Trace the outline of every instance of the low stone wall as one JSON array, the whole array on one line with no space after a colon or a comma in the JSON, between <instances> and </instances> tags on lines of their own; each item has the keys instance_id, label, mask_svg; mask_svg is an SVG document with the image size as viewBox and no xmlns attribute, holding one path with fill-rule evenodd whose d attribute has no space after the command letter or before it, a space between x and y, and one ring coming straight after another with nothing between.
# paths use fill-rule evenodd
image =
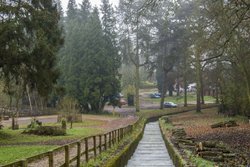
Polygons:
<instances>
[{"instance_id":1,"label":"low stone wall","mask_svg":"<svg viewBox=\"0 0 250 167\"><path fill-rule=\"evenodd\" d=\"M140 120L138 124L135 124L133 127L133 131L135 128L139 128L139 133L136 134L134 131L131 133L135 133L135 136L132 140L131 138L131 142L125 146L121 152L113 158L108 161L104 166L105 167L121 167L126 165L129 159L130 159L138 145L139 142L142 138L145 126L145 120ZM139 127L136 127L137 126Z\"/></svg>"},{"instance_id":2,"label":"low stone wall","mask_svg":"<svg viewBox=\"0 0 250 167\"><path fill-rule=\"evenodd\" d=\"M161 120L160 123L160 127L164 141L170 156L173 162L176 167L186 167L187 165L186 161L183 159L179 152L174 146L172 142L166 137L166 131L163 126Z\"/></svg>"},{"instance_id":3,"label":"low stone wall","mask_svg":"<svg viewBox=\"0 0 250 167\"><path fill-rule=\"evenodd\" d=\"M176 108L178 109L171 112L157 112L152 115L139 115L143 121L144 122L138 122L143 123L143 127L135 138L131 138L131 142L124 147L123 150L118 153L106 163L105 163L104 167L122 167L126 165L128 160L130 159L143 135L144 130L146 122L151 122L156 121L163 116L179 114L195 110L195 106L189 106L191 107ZM173 144L169 140L165 138L165 135L163 135L165 142L166 145L172 160L177 167L184 167L186 163L181 157L177 150L174 148ZM202 109L217 107L219 105L213 104L211 105L204 105L203 104ZM133 127L133 131L131 132L134 132L134 128L138 125L134 124ZM164 131L162 131L162 134L164 134Z\"/></svg>"}]
</instances>

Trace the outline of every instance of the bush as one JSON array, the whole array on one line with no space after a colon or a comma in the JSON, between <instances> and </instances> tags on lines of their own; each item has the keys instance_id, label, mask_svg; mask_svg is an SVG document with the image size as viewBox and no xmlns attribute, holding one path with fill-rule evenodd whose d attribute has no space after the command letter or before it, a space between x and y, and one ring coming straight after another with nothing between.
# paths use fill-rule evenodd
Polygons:
<instances>
[{"instance_id":1,"label":"bush","mask_svg":"<svg viewBox=\"0 0 250 167\"><path fill-rule=\"evenodd\" d=\"M36 119L32 119L31 123L26 127L29 128L34 128L42 126L42 122Z\"/></svg>"},{"instance_id":2,"label":"bush","mask_svg":"<svg viewBox=\"0 0 250 167\"><path fill-rule=\"evenodd\" d=\"M61 125L62 123L62 129L65 129L66 131L67 127L67 124L65 119L62 119Z\"/></svg>"},{"instance_id":3,"label":"bush","mask_svg":"<svg viewBox=\"0 0 250 167\"><path fill-rule=\"evenodd\" d=\"M61 128L62 127L52 126L41 126L34 128L30 129L26 129L23 133L28 134L43 135L52 136L59 136L64 135L66 134L66 130Z\"/></svg>"}]
</instances>

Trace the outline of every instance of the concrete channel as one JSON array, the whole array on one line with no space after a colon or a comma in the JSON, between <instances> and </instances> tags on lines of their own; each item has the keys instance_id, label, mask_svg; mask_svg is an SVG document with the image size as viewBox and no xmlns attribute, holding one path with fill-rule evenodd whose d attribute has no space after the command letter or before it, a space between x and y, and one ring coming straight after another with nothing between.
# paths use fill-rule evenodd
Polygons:
<instances>
[{"instance_id":1,"label":"concrete channel","mask_svg":"<svg viewBox=\"0 0 250 167\"><path fill-rule=\"evenodd\" d=\"M159 125L159 124L158 120L157 122L151 122L146 124L144 132L142 139L139 143L133 155L128 162L126 166L127 167L174 167L174 165L171 159L167 150L163 139L162 136Z\"/></svg>"}]
</instances>

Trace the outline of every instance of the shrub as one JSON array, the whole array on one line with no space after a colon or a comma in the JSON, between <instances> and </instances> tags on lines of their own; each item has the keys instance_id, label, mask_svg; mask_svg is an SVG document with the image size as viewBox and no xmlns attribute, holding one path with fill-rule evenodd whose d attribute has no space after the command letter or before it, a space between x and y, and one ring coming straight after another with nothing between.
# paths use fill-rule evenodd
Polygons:
<instances>
[{"instance_id":1,"label":"shrub","mask_svg":"<svg viewBox=\"0 0 250 167\"><path fill-rule=\"evenodd\" d=\"M42 126L42 122L36 119L32 119L31 123L26 127L29 128L35 128L41 126Z\"/></svg>"},{"instance_id":2,"label":"shrub","mask_svg":"<svg viewBox=\"0 0 250 167\"><path fill-rule=\"evenodd\" d=\"M52 126L39 126L39 127L28 129L27 129L22 133L31 134L40 135L55 136L59 136L64 135L66 134L66 130L61 128L62 127Z\"/></svg>"},{"instance_id":3,"label":"shrub","mask_svg":"<svg viewBox=\"0 0 250 167\"><path fill-rule=\"evenodd\" d=\"M67 127L67 124L65 119L62 119L61 125L62 123L62 129L65 129L66 131Z\"/></svg>"}]
</instances>

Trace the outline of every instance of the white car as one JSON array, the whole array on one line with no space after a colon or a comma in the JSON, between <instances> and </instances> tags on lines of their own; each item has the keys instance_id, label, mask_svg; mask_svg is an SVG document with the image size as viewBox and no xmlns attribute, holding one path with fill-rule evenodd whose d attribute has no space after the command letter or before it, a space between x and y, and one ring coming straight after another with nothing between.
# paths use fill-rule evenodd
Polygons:
<instances>
[{"instance_id":1,"label":"white car","mask_svg":"<svg viewBox=\"0 0 250 167\"><path fill-rule=\"evenodd\" d=\"M167 108L176 108L177 106L178 105L172 102L164 102L164 107Z\"/></svg>"}]
</instances>

